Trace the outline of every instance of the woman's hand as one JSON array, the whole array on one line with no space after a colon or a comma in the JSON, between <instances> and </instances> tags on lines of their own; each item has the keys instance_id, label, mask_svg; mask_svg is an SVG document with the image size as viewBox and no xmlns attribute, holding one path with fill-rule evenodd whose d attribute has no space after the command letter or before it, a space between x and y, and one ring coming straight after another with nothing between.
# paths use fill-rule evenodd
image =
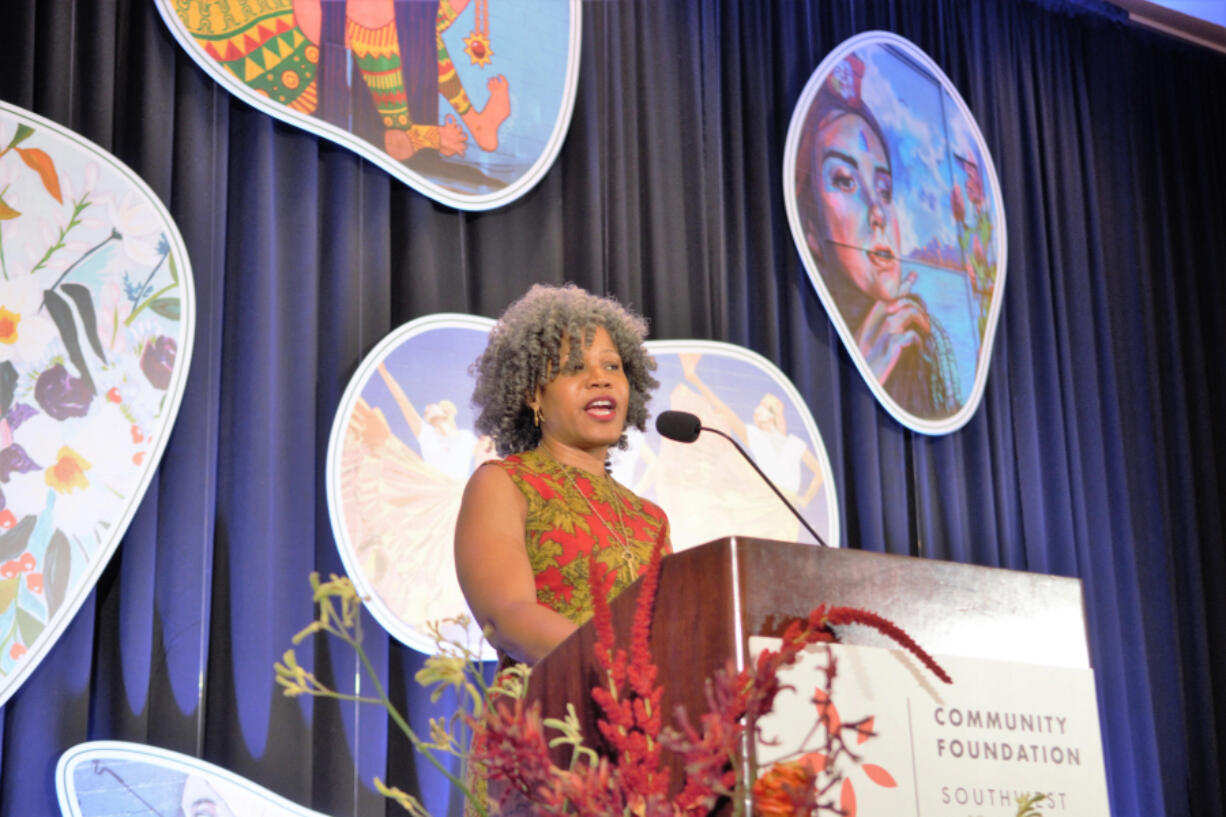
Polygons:
<instances>
[{"instance_id":1,"label":"woman's hand","mask_svg":"<svg viewBox=\"0 0 1226 817\"><path fill-rule=\"evenodd\" d=\"M909 347L921 344L931 330L930 320L922 301L908 295L916 279L914 271L907 278L900 287L898 299L890 301L876 301L868 313L857 334L857 345L878 382L884 384L892 374L903 352Z\"/></svg>"},{"instance_id":2,"label":"woman's hand","mask_svg":"<svg viewBox=\"0 0 1226 817\"><path fill-rule=\"evenodd\" d=\"M696 370L699 361L702 355L699 353L679 353L678 356L683 371L683 375L688 381L693 382L698 379Z\"/></svg>"}]
</instances>

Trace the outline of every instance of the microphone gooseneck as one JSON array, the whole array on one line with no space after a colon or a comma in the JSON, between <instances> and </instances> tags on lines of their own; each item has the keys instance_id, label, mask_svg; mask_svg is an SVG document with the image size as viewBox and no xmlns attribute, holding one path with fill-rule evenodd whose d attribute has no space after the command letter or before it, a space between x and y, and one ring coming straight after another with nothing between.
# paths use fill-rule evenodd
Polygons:
<instances>
[{"instance_id":1,"label":"microphone gooseneck","mask_svg":"<svg viewBox=\"0 0 1226 817\"><path fill-rule=\"evenodd\" d=\"M682 443L691 443L697 440L702 431L711 432L729 441L821 546L829 548L828 544L798 511L775 484L762 470L738 442L731 436L717 429L703 426L699 417L689 412L667 410L658 415L656 421L656 430L664 437Z\"/></svg>"}]
</instances>

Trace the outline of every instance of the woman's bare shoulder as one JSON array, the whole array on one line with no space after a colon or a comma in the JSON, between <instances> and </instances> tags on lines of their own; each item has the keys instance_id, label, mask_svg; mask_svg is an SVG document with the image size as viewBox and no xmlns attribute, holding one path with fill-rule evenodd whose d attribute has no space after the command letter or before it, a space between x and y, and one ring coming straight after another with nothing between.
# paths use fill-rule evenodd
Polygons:
<instances>
[{"instance_id":1,"label":"woman's bare shoulder","mask_svg":"<svg viewBox=\"0 0 1226 817\"><path fill-rule=\"evenodd\" d=\"M527 500L511 476L503 460L490 460L478 467L470 477L464 491L460 514L461 522L478 522L483 519L507 517L507 512L513 510L521 525L527 509Z\"/></svg>"}]
</instances>

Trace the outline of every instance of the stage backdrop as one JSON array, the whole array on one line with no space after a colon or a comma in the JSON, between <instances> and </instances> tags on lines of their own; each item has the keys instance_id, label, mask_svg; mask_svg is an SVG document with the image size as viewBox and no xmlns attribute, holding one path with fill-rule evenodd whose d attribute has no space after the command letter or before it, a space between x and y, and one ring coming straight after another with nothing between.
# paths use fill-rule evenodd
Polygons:
<instances>
[{"instance_id":1,"label":"stage backdrop","mask_svg":"<svg viewBox=\"0 0 1226 817\"><path fill-rule=\"evenodd\" d=\"M54 762L65 749L87 739L127 739L199 757L325 815L391 813L368 788L374 774L449 805L375 712L281 698L270 665L312 615L305 572L341 570L327 515L322 472L329 427L346 383L365 354L394 327L433 311L494 316L534 281L570 281L616 295L650 317L654 339L705 338L744 345L772 361L797 385L828 445L845 546L1078 576L1084 580L1113 815L1222 815L1226 612L1222 606L1224 444L1215 420L1226 415L1224 227L1226 57L1133 28L1108 6L1022 0L800 0L784 3L605 0L581 4L583 44L573 120L554 167L517 202L491 212L461 213L427 198L351 152L281 122L233 97L180 48L151 0L10 0L0 5L0 98L66 125L112 152L144 178L182 228L197 287L196 347L182 407L159 470L119 549L54 649L0 712L0 814L54 815ZM891 31L915 43L941 67L973 113L996 165L1008 228L1009 279L980 407L961 429L938 438L908 432L874 399L814 291L787 226L781 184L786 129L808 76L841 41L867 30ZM431 710L412 684L418 655L369 629L376 662L419 725ZM352 656L321 643L298 652L329 677L352 679Z\"/></svg>"},{"instance_id":2,"label":"stage backdrop","mask_svg":"<svg viewBox=\"0 0 1226 817\"><path fill-rule=\"evenodd\" d=\"M470 367L484 349L493 320L471 315L429 314L395 329L364 358L347 387L333 421L328 450L326 486L333 533L344 565L371 613L390 635L422 652L433 653L437 648L431 624L445 621L441 634L476 648L482 633L467 607L454 569L454 532L465 483L475 468L496 456L491 438L472 429L477 411L468 403L475 383ZM657 365L658 395L648 406L652 416L670 408L694 413L708 427L735 437L829 546L838 546L837 505L827 450L809 411L793 384L766 359L743 347L710 341L646 341ZM609 463L611 476L636 493L657 503L669 517L671 544L676 552L729 534L817 544L787 507L728 441L707 432L688 445L662 438L650 416L646 430L627 429L625 449L611 449ZM468 616L467 632L452 620ZM485 656L495 658L493 647L485 645Z\"/></svg>"}]
</instances>

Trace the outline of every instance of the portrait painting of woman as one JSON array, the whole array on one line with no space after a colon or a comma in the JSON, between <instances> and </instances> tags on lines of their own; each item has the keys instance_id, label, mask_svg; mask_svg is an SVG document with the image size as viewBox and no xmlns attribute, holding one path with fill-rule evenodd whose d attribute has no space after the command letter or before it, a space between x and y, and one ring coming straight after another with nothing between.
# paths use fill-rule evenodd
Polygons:
<instances>
[{"instance_id":1,"label":"portrait painting of woman","mask_svg":"<svg viewBox=\"0 0 1226 817\"><path fill-rule=\"evenodd\" d=\"M1003 218L998 211L995 176L977 130L935 66L925 66L911 53L920 51L896 36L875 32L855 38L831 54L813 76L794 115L785 162L789 216L796 243L812 279L857 366L883 405L906 426L929 433L944 433L961 425L975 409L985 377L1003 274Z\"/></svg>"}]
</instances>

